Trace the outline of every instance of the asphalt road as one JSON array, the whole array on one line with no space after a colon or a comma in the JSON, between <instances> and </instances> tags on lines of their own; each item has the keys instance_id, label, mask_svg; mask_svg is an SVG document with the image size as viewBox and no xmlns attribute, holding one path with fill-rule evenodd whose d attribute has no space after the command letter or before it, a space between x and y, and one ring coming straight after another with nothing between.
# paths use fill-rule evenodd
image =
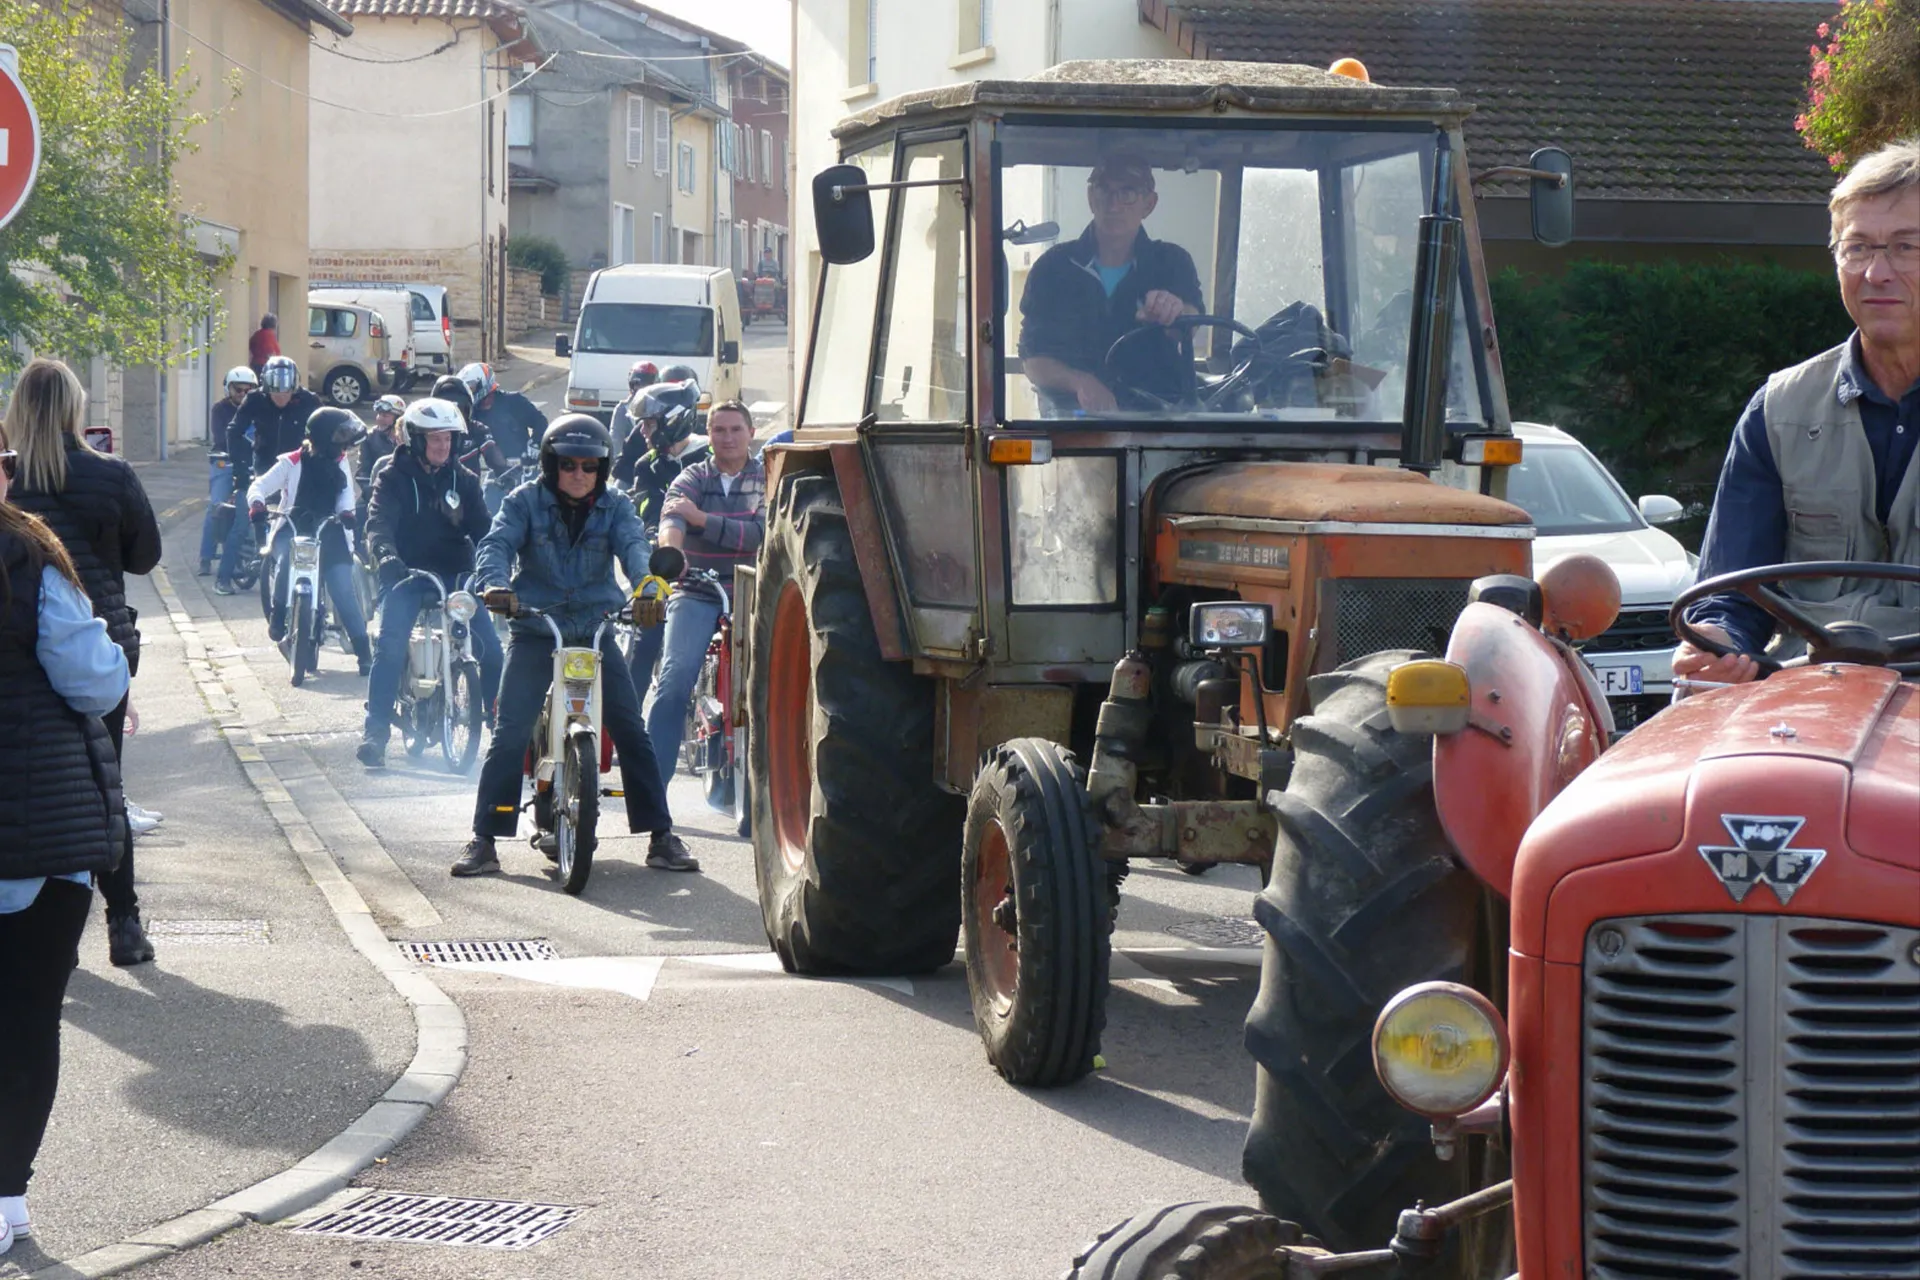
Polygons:
<instances>
[{"instance_id":1,"label":"asphalt road","mask_svg":"<svg viewBox=\"0 0 1920 1280\"><path fill-rule=\"evenodd\" d=\"M469 832L474 784L395 747L388 771L368 774L354 759L365 690L348 657L329 647L317 678L295 691L251 596L215 597L193 576L187 539L175 539L167 561L184 606L210 636L227 636L270 695L270 733L299 744L385 851L345 869L393 939L547 942L556 959L432 970L468 1018L470 1065L448 1101L354 1188L532 1202L580 1211L530 1251L344 1239L255 1225L142 1269L150 1277L389 1275L415 1277L1057 1277L1077 1248L1100 1229L1150 1203L1184 1199L1251 1199L1236 1175L1254 1075L1240 1044L1240 1023L1255 991L1257 950L1197 947L1194 940L1243 941L1256 880L1250 868L1220 868L1201 879L1153 866L1135 871L1121 912L1102 1071L1070 1088L1037 1092L1009 1087L984 1060L958 963L931 975L863 981L810 981L781 974L762 933L749 849L685 776L672 787L674 813L706 871L695 877L645 869L643 839L607 831L585 896L563 895L525 841L502 842L503 876L455 881L446 871ZM784 356L784 334L754 327L749 367Z\"/></svg>"}]
</instances>

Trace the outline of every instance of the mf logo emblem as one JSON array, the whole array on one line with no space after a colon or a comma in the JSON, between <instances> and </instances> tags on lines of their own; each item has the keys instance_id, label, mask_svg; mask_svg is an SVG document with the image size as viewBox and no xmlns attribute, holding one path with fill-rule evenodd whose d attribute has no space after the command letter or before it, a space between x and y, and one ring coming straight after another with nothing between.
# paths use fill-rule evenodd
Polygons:
<instances>
[{"instance_id":1,"label":"mf logo emblem","mask_svg":"<svg viewBox=\"0 0 1920 1280\"><path fill-rule=\"evenodd\" d=\"M1789 846L1807 819L1799 816L1722 815L1721 820L1734 843L1730 846L1700 845L1699 852L1736 902L1741 902L1758 882L1770 886L1781 904L1785 906L1827 855L1824 849L1797 849Z\"/></svg>"}]
</instances>

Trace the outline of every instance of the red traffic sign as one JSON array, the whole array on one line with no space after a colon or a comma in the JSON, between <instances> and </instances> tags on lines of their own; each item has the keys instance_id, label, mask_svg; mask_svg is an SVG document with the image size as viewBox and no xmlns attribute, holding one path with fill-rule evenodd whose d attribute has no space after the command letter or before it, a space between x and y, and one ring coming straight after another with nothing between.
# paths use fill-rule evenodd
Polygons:
<instances>
[{"instance_id":1,"label":"red traffic sign","mask_svg":"<svg viewBox=\"0 0 1920 1280\"><path fill-rule=\"evenodd\" d=\"M12 46L0 45L0 228L6 226L24 205L35 183L41 154L39 121L32 101L19 77L17 52Z\"/></svg>"}]
</instances>

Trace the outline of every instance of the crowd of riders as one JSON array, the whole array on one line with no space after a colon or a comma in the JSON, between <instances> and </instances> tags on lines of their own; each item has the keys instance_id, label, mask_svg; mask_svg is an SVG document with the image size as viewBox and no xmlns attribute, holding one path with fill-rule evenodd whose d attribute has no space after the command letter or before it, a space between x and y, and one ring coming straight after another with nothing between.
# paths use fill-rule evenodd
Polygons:
<instances>
[{"instance_id":1,"label":"crowd of riders","mask_svg":"<svg viewBox=\"0 0 1920 1280\"><path fill-rule=\"evenodd\" d=\"M550 685L553 633L521 612L534 607L553 616L567 645L591 643L599 620L628 597L615 568L633 585L644 580L655 543L681 547L696 571L670 598L657 625L633 630L624 656L606 640L611 670L631 677L606 681L601 718L620 760L629 828L649 835L648 866L694 872L700 866L674 832L666 794L696 676L720 609L719 592L698 579L731 580L731 564L751 561L764 529L764 474L751 454L752 415L736 401L712 410L713 441L701 431L700 388L691 367L636 364L611 428L588 414L567 414L550 423L525 395L504 390L484 362L438 379L424 399L382 396L371 407L371 428L349 409L321 405L290 359L273 353L258 368L232 368L210 419L210 509L202 533L199 571L221 595L233 595L249 532L260 555L270 639L286 639L290 547L295 536L318 537L321 583L369 684L359 761L370 770L383 769L415 620L439 595L463 584L513 621L505 648L486 610L466 624L480 668L480 691L492 737L480 771L472 839L451 869L459 877L499 871L495 841L518 824L523 755ZM353 577L357 570L371 582L378 626L371 640Z\"/></svg>"}]
</instances>

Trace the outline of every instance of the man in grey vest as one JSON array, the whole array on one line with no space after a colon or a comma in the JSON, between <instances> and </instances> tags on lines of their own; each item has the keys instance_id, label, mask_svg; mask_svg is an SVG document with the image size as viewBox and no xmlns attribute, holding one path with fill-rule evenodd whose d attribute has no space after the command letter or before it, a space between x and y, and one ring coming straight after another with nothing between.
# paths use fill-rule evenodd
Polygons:
<instances>
[{"instance_id":1,"label":"man in grey vest","mask_svg":"<svg viewBox=\"0 0 1920 1280\"><path fill-rule=\"evenodd\" d=\"M1830 196L1831 238L1842 299L1857 328L1846 342L1799 365L1773 374L1748 405L1735 429L1701 550L1700 578L1768 564L1852 560L1920 566L1920 469L1915 447L1920 435L1920 136L1891 144L1859 160ZM1741 652L1718 658L1683 642L1674 654L1675 675L1736 684L1756 678L1755 654L1783 661L1805 651L1801 640L1776 633L1773 618L1744 597L1730 593L1698 602L1687 615L1696 627ZM1780 583L1774 588L1821 622L1857 619L1889 637L1920 632L1920 585L1861 579L1811 579Z\"/></svg>"}]
</instances>

